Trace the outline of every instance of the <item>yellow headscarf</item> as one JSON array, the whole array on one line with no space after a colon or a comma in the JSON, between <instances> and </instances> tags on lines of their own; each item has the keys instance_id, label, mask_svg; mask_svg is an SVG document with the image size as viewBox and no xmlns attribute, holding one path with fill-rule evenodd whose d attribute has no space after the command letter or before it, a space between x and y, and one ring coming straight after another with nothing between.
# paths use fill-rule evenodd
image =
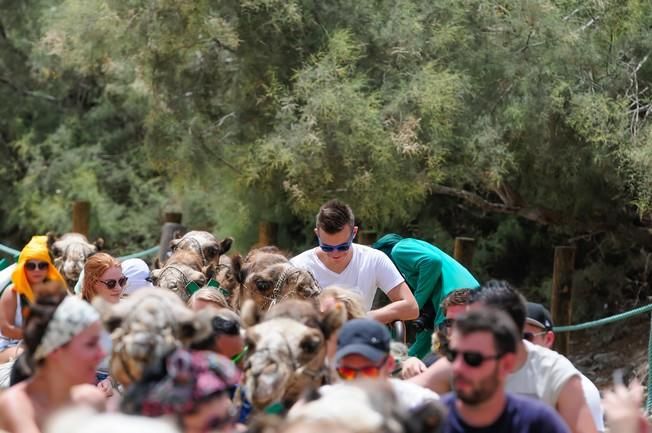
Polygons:
<instances>
[{"instance_id":1,"label":"yellow headscarf","mask_svg":"<svg viewBox=\"0 0 652 433\"><path fill-rule=\"evenodd\" d=\"M24 247L19 256L17 265L12 275L13 290L19 294L25 295L30 302L34 302L34 294L26 276L24 267L26 262L30 260L37 260L49 263L47 278L50 281L60 281L64 288L67 288L66 282L52 262L48 251L47 236L33 236L29 243Z\"/></svg>"}]
</instances>

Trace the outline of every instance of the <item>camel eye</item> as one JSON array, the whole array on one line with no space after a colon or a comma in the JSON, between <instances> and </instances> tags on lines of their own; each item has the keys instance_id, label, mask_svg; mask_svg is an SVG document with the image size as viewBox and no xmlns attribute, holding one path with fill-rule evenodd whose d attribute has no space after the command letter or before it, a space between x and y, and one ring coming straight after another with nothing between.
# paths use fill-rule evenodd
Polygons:
<instances>
[{"instance_id":1,"label":"camel eye","mask_svg":"<svg viewBox=\"0 0 652 433\"><path fill-rule=\"evenodd\" d=\"M315 335L306 336L300 343L300 347L304 353L309 354L315 354L319 349L321 345L321 339Z\"/></svg>"},{"instance_id":2,"label":"camel eye","mask_svg":"<svg viewBox=\"0 0 652 433\"><path fill-rule=\"evenodd\" d=\"M269 290L272 288L272 284L271 281L265 280L258 280L257 279L256 284L257 289L264 292Z\"/></svg>"}]
</instances>

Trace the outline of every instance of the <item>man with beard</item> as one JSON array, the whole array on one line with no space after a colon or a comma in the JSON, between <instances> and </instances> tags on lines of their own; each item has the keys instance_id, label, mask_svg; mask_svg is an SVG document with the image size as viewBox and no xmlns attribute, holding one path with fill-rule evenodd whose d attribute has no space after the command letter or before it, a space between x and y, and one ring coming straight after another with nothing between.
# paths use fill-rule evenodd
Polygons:
<instances>
[{"instance_id":1,"label":"man with beard","mask_svg":"<svg viewBox=\"0 0 652 433\"><path fill-rule=\"evenodd\" d=\"M458 317L454 324L446 356L451 363L453 372L452 385L454 393L445 396L441 401L447 406L449 413L443 428L443 433L489 433L493 432L532 433L569 433L568 428L558 414L541 402L528 398L510 394L505 391L505 381L515 366L517 343L520 339L515 324L505 313L491 308L483 308Z\"/></svg>"}]
</instances>

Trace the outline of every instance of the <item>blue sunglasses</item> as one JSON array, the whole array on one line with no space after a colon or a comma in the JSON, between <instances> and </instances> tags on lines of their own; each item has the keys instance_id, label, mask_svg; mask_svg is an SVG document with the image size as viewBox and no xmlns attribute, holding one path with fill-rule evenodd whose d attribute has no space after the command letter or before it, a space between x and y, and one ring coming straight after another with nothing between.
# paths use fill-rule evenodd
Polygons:
<instances>
[{"instance_id":1,"label":"blue sunglasses","mask_svg":"<svg viewBox=\"0 0 652 433\"><path fill-rule=\"evenodd\" d=\"M344 252L348 251L351 247L353 239L355 235L355 232L352 232L350 237L348 241L344 243L337 245L330 245L322 243L318 235L319 246L321 250L327 253L334 252L332 251Z\"/></svg>"}]
</instances>

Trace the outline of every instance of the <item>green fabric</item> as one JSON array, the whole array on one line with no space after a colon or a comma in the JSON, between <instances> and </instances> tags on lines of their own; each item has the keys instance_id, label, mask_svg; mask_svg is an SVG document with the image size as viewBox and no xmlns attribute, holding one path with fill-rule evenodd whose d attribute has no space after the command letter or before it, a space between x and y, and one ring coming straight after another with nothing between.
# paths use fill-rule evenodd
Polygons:
<instances>
[{"instance_id":1,"label":"green fabric","mask_svg":"<svg viewBox=\"0 0 652 433\"><path fill-rule=\"evenodd\" d=\"M436 314L434 326L442 322L444 318L440 305L443 299L454 290L464 288L479 288L479 283L467 269L450 256L438 248L424 241L411 238L405 238L398 241L391 250L390 257L404 277L415 297L420 309L428 302L432 302ZM417 334L416 342L410 348L408 353L412 356L423 357L430 351L431 331L422 331ZM385 235L382 239L390 235Z\"/></svg>"}]
</instances>

